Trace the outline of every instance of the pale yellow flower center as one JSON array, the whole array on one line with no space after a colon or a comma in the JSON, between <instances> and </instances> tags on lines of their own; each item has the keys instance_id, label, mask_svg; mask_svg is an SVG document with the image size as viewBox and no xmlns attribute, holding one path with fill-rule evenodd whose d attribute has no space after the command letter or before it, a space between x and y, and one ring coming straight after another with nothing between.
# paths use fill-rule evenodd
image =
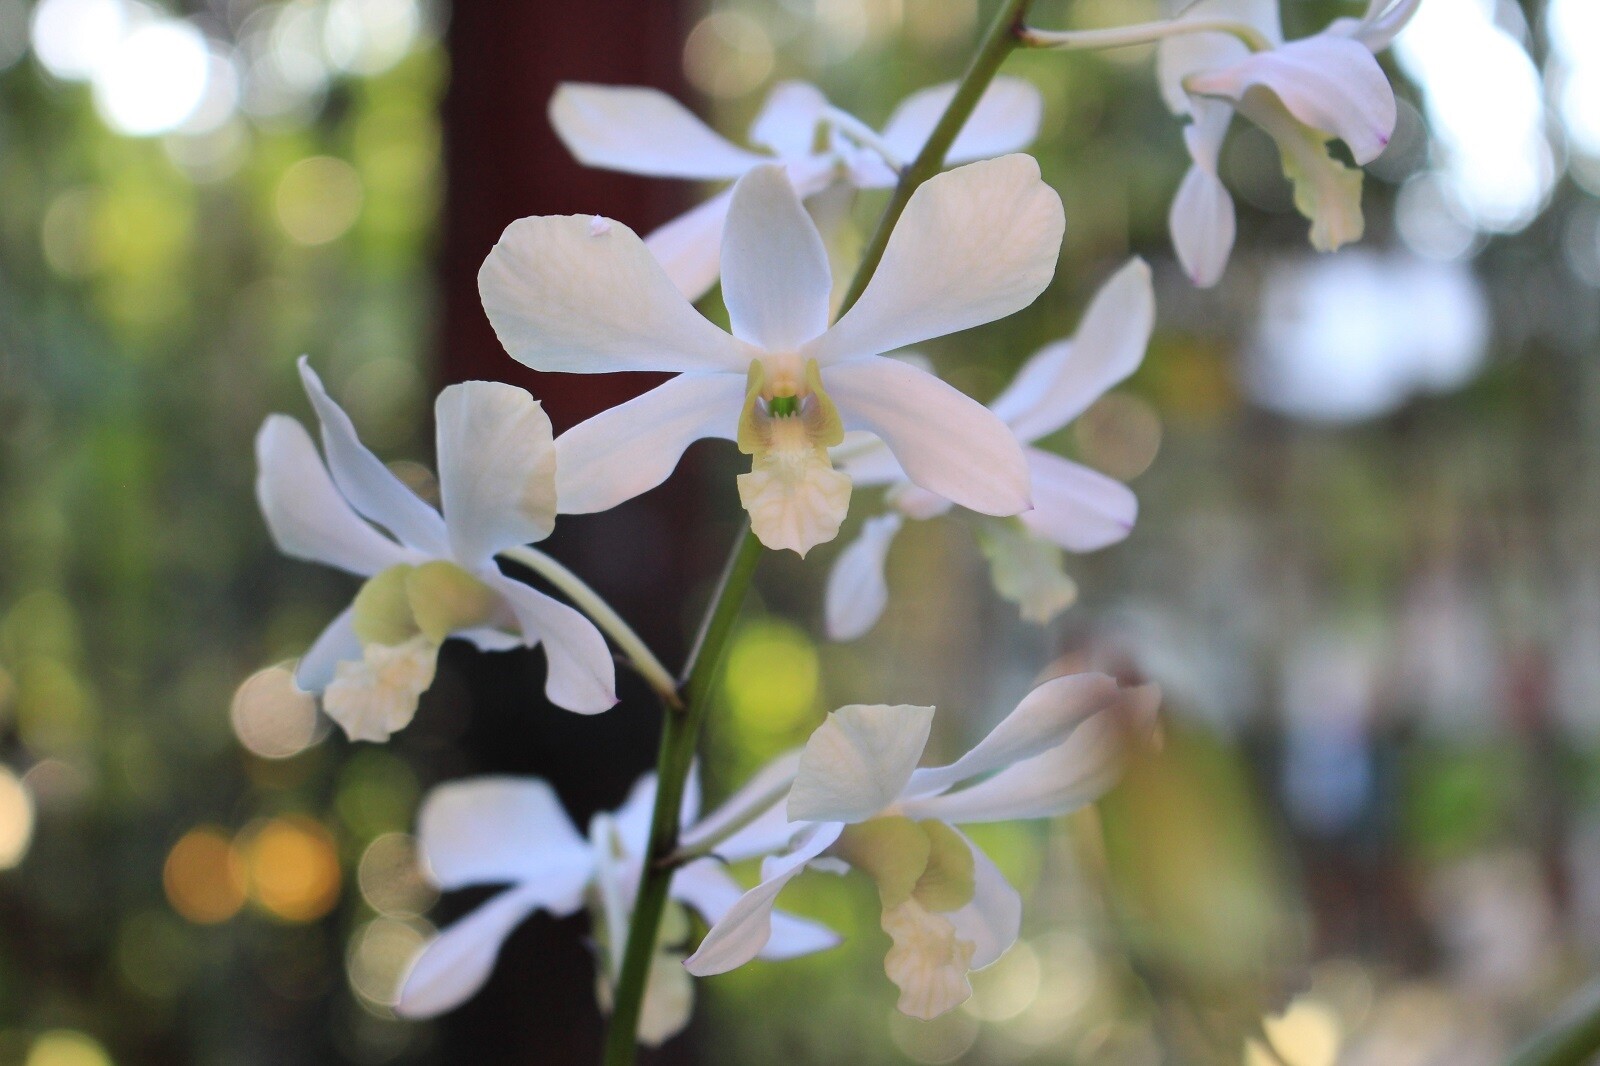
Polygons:
<instances>
[{"instance_id":1,"label":"pale yellow flower center","mask_svg":"<svg viewBox=\"0 0 1600 1066\"><path fill-rule=\"evenodd\" d=\"M738 478L741 500L749 513L755 534L770 548L789 548L803 555L814 545L834 538L847 510L851 483L847 476L834 470L827 449L843 441L843 422L823 387L817 362L784 352L757 359L750 364L746 397L737 432L740 450L752 456L752 471Z\"/></svg>"}]
</instances>

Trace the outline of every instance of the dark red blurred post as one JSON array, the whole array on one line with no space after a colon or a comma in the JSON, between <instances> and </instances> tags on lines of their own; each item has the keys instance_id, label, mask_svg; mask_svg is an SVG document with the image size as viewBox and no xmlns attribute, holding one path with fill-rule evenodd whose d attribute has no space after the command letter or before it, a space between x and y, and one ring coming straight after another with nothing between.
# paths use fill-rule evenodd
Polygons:
<instances>
[{"instance_id":1,"label":"dark red blurred post","mask_svg":"<svg viewBox=\"0 0 1600 1066\"><path fill-rule=\"evenodd\" d=\"M443 300L438 383L480 378L521 384L542 401L558 432L655 384L653 375L570 375L533 373L504 353L481 309L476 281L479 266L507 224L530 214L603 213L644 233L690 204L693 191L682 184L588 169L574 162L550 129L545 107L558 81L654 85L682 98L681 50L689 12L684 1L591 0L575 3L457 0L447 34L452 74L444 105L446 196L440 269ZM427 773L449 778L471 773L539 774L554 783L583 832L593 811L616 804L638 774L651 765L660 713L647 689L619 668L619 707L590 718L551 708L542 698L543 663L540 652L487 655L452 648L433 699L434 749L417 753ZM442 1022L438 1062L583 1064L598 1059L599 1023L582 918L559 924L538 917L514 935L487 990ZM688 470L648 496L605 515L564 518L548 547L605 594L672 666L682 659L683 598L715 569L723 547L691 543L685 532L700 528L698 478ZM655 1061L684 1060L681 1041Z\"/></svg>"}]
</instances>

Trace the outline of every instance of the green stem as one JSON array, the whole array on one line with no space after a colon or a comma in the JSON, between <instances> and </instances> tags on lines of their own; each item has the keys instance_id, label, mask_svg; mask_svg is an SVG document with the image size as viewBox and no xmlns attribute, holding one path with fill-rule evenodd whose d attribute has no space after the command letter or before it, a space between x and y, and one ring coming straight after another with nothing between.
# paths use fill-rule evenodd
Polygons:
<instances>
[{"instance_id":1,"label":"green stem","mask_svg":"<svg viewBox=\"0 0 1600 1066\"><path fill-rule=\"evenodd\" d=\"M685 782L696 752L698 736L709 707L718 667L762 552L761 543L747 526L742 534L711 605L685 675L683 709L664 715L657 765L658 784L645 861L634 905L621 972L618 978L603 1060L609 1066L631 1066L635 1059L638 1022L673 868L661 862L676 850Z\"/></svg>"},{"instance_id":2,"label":"green stem","mask_svg":"<svg viewBox=\"0 0 1600 1066\"><path fill-rule=\"evenodd\" d=\"M1181 18L1112 28L1072 31L1054 31L1026 28L1019 32L1019 42L1023 47L1066 51L1116 48L1153 43L1168 37L1196 33L1223 33L1236 37L1254 52L1268 51L1274 47L1273 42L1257 28L1247 23L1230 19Z\"/></svg>"},{"instance_id":3,"label":"green stem","mask_svg":"<svg viewBox=\"0 0 1600 1066\"><path fill-rule=\"evenodd\" d=\"M683 708L665 716L657 764L658 785L647 853L636 899L604 1050L604 1066L632 1066L637 1055L636 1033L652 958L673 872L683 791L722 656L763 548L747 526L710 607L682 683ZM947 152L1007 56L1018 46L1024 15L1031 0L1004 0L947 108L915 160L904 169L837 313L842 316L859 298L879 264L893 230L916 188L941 170Z\"/></svg>"},{"instance_id":4,"label":"green stem","mask_svg":"<svg viewBox=\"0 0 1600 1066\"><path fill-rule=\"evenodd\" d=\"M681 706L676 683L672 675L637 634L605 600L574 573L552 557L531 547L515 547L502 551L500 555L537 573L562 592L581 611L613 639L637 671L670 706Z\"/></svg>"},{"instance_id":5,"label":"green stem","mask_svg":"<svg viewBox=\"0 0 1600 1066\"><path fill-rule=\"evenodd\" d=\"M901 172L901 177L871 239L864 250L862 260L840 306L839 316L849 310L860 298L883 256L891 235L912 195L921 184L941 171L949 149L1007 56L1018 46L1020 34L1024 31L1023 17L1031 0L1004 0L963 76L951 101L915 160Z\"/></svg>"},{"instance_id":6,"label":"green stem","mask_svg":"<svg viewBox=\"0 0 1600 1066\"><path fill-rule=\"evenodd\" d=\"M1594 1056L1600 1052L1600 983L1579 993L1548 1026L1519 1048L1510 1061L1510 1066L1581 1066L1594 1060Z\"/></svg>"}]
</instances>

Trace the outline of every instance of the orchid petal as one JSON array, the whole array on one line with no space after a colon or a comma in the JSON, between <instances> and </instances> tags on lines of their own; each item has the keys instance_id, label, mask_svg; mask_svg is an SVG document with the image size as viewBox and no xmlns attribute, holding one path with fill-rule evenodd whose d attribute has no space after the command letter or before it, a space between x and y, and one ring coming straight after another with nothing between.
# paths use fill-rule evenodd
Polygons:
<instances>
[{"instance_id":1,"label":"orchid petal","mask_svg":"<svg viewBox=\"0 0 1600 1066\"><path fill-rule=\"evenodd\" d=\"M1033 487L1035 507L1019 517L1030 530L1069 551L1079 553L1095 551L1125 539L1133 528L1138 512L1137 496L1122 483L1082 465L1030 447L1027 454Z\"/></svg>"},{"instance_id":2,"label":"orchid petal","mask_svg":"<svg viewBox=\"0 0 1600 1066\"><path fill-rule=\"evenodd\" d=\"M1037 88L1020 78L999 76L989 84L944 157L942 165L954 165L1022 150L1037 136L1043 109L1042 96ZM915 92L900 102L885 128L883 139L904 164L917 157L956 93L957 84L952 82Z\"/></svg>"},{"instance_id":3,"label":"orchid petal","mask_svg":"<svg viewBox=\"0 0 1600 1066\"><path fill-rule=\"evenodd\" d=\"M487 981L503 943L510 933L541 905L536 886L520 886L497 895L427 942L409 966L395 1010L402 1017L416 1019L428 1018L450 1011L477 993Z\"/></svg>"},{"instance_id":4,"label":"orchid petal","mask_svg":"<svg viewBox=\"0 0 1600 1066\"><path fill-rule=\"evenodd\" d=\"M1272 93L1298 122L1346 141L1357 164L1368 164L1384 150L1393 132L1397 115L1393 89L1371 51L1359 42L1340 35L1323 33L1249 56L1230 66L1191 75L1184 83L1191 93L1223 98L1245 106L1247 93L1258 86Z\"/></svg>"},{"instance_id":5,"label":"orchid petal","mask_svg":"<svg viewBox=\"0 0 1600 1066\"><path fill-rule=\"evenodd\" d=\"M662 483L672 472L690 442L707 437L734 438L746 390L743 377L730 374L682 374L633 399L605 411L567 431L556 440L558 501L561 513L588 513L606 510Z\"/></svg>"},{"instance_id":6,"label":"orchid petal","mask_svg":"<svg viewBox=\"0 0 1600 1066\"><path fill-rule=\"evenodd\" d=\"M577 713L590 714L602 712L615 705L615 663L602 635L590 620L574 609L514 579L496 574L485 579L505 600L518 621L527 646L543 645L547 662L545 694L552 703Z\"/></svg>"},{"instance_id":7,"label":"orchid petal","mask_svg":"<svg viewBox=\"0 0 1600 1066\"><path fill-rule=\"evenodd\" d=\"M1098 398L1132 374L1142 362L1154 322L1155 306L1149 266L1135 257L1102 286L1088 306L1072 341L1050 344L1032 357L1010 386L989 408L1007 422L1020 440L1030 443L1063 427L1087 409Z\"/></svg>"},{"instance_id":8,"label":"orchid petal","mask_svg":"<svg viewBox=\"0 0 1600 1066\"><path fill-rule=\"evenodd\" d=\"M284 415L269 415L255 439L258 467L256 490L259 505L275 545L288 556L333 566L366 577L408 559L408 553L359 517L336 488L307 431L297 420Z\"/></svg>"},{"instance_id":9,"label":"orchid petal","mask_svg":"<svg viewBox=\"0 0 1600 1066\"><path fill-rule=\"evenodd\" d=\"M970 164L932 177L913 193L866 289L856 304L802 354L816 357L821 365L869 357L1002 318L1032 303L1052 278L1065 224L1060 197L1040 179L1038 164L1029 156L1016 154Z\"/></svg>"},{"instance_id":10,"label":"orchid petal","mask_svg":"<svg viewBox=\"0 0 1600 1066\"><path fill-rule=\"evenodd\" d=\"M969 752L948 766L917 770L911 777L908 794L920 797L942 792L965 779L1016 763L1062 743L1084 720L1116 703L1119 693L1115 680L1103 674L1085 673L1056 677L1036 687Z\"/></svg>"},{"instance_id":11,"label":"orchid petal","mask_svg":"<svg viewBox=\"0 0 1600 1066\"><path fill-rule=\"evenodd\" d=\"M319 692L333 680L338 662L356 660L362 658L362 648L353 628L353 608L348 608L333 619L301 657L296 667L294 684L304 692Z\"/></svg>"},{"instance_id":12,"label":"orchid petal","mask_svg":"<svg viewBox=\"0 0 1600 1066\"><path fill-rule=\"evenodd\" d=\"M866 429L884 440L913 483L972 510L993 515L1013 515L1031 507L1027 466L1021 447L1005 423L980 404L935 377L897 360L876 357L827 368L824 381L848 429Z\"/></svg>"},{"instance_id":13,"label":"orchid petal","mask_svg":"<svg viewBox=\"0 0 1600 1066\"><path fill-rule=\"evenodd\" d=\"M735 185L723 237L722 258L722 290L734 336L769 351L792 351L827 329L832 278L826 250L819 233L781 165L755 167Z\"/></svg>"},{"instance_id":14,"label":"orchid petal","mask_svg":"<svg viewBox=\"0 0 1600 1066\"><path fill-rule=\"evenodd\" d=\"M1196 97L1193 109L1194 120L1183 131L1193 164L1183 179L1169 212L1169 225L1179 262L1197 287L1211 287L1220 279L1228 261L1235 238L1236 226L1233 200L1217 174L1220 151L1234 113L1232 107L1220 101Z\"/></svg>"},{"instance_id":15,"label":"orchid petal","mask_svg":"<svg viewBox=\"0 0 1600 1066\"><path fill-rule=\"evenodd\" d=\"M1249 56L1251 50L1241 39L1224 32L1191 32L1163 37L1157 48L1156 67L1159 86L1164 100L1175 115L1188 114L1191 107L1191 99L1184 87L1184 79L1195 73L1222 68ZM1184 8L1181 18L1185 20L1220 19L1241 22L1256 28L1272 43L1283 41L1278 12L1278 0L1201 0Z\"/></svg>"},{"instance_id":16,"label":"orchid petal","mask_svg":"<svg viewBox=\"0 0 1600 1066\"><path fill-rule=\"evenodd\" d=\"M650 176L708 180L734 178L766 160L761 156L733 145L677 101L661 91L647 87L562 83L552 96L548 108L549 119L558 136L577 160L588 166Z\"/></svg>"},{"instance_id":17,"label":"orchid petal","mask_svg":"<svg viewBox=\"0 0 1600 1066\"><path fill-rule=\"evenodd\" d=\"M802 753L795 782L788 797L787 814L792 821L859 822L874 816L896 800L911 777L925 748L935 709L905 705L850 705L832 712L809 738Z\"/></svg>"},{"instance_id":18,"label":"orchid petal","mask_svg":"<svg viewBox=\"0 0 1600 1066\"><path fill-rule=\"evenodd\" d=\"M623 804L614 812L613 821L623 849L630 855L641 856L646 853L654 811L658 779L653 771L641 776L631 789ZM693 819L700 802L699 774L697 766L692 764L685 781L684 791L680 804L680 825L686 824Z\"/></svg>"},{"instance_id":19,"label":"orchid petal","mask_svg":"<svg viewBox=\"0 0 1600 1066\"><path fill-rule=\"evenodd\" d=\"M1411 19L1420 4L1420 0L1373 0L1366 15L1353 28L1353 37L1375 53L1387 47Z\"/></svg>"},{"instance_id":20,"label":"orchid petal","mask_svg":"<svg viewBox=\"0 0 1600 1066\"><path fill-rule=\"evenodd\" d=\"M1122 692L1122 706L1104 709L1075 728L1061 744L1002 769L993 776L961 790L908 803L905 810L909 817L933 818L952 823L972 823L1048 817L1065 814L1099 798L1120 776L1130 742L1145 739L1153 730L1160 691L1152 684Z\"/></svg>"},{"instance_id":21,"label":"orchid petal","mask_svg":"<svg viewBox=\"0 0 1600 1066\"><path fill-rule=\"evenodd\" d=\"M792 750L770 761L713 811L682 834L679 844L685 849L696 849L719 836L759 807L783 806L779 802L787 792L798 770L800 753ZM777 826L769 844L752 841L742 844L733 844L735 837L743 838L750 826L746 825L731 836L717 843L714 851L728 862L774 851L785 845L796 830ZM786 816L780 822L787 824Z\"/></svg>"},{"instance_id":22,"label":"orchid petal","mask_svg":"<svg viewBox=\"0 0 1600 1066\"><path fill-rule=\"evenodd\" d=\"M536 370L581 373L645 370L674 371L717 369L743 371L748 362L734 339L696 312L635 233L625 225L595 216L535 216L512 222L488 256L479 272L479 289L486 312L503 346L512 357Z\"/></svg>"},{"instance_id":23,"label":"orchid petal","mask_svg":"<svg viewBox=\"0 0 1600 1066\"><path fill-rule=\"evenodd\" d=\"M826 629L830 640L838 641L854 640L868 632L879 620L888 602L888 591L884 570L887 552L902 524L899 514L888 514L869 519L856 539L837 556L829 576L825 598Z\"/></svg>"},{"instance_id":24,"label":"orchid petal","mask_svg":"<svg viewBox=\"0 0 1600 1066\"><path fill-rule=\"evenodd\" d=\"M479 567L503 549L546 538L553 528L556 512L556 457L550 421L540 405L523 389L497 382L473 381L446 387L435 404L440 494L454 558L467 567Z\"/></svg>"},{"instance_id":25,"label":"orchid petal","mask_svg":"<svg viewBox=\"0 0 1600 1066\"><path fill-rule=\"evenodd\" d=\"M731 197L731 189L722 192L654 230L644 238L645 245L680 292L691 302L698 301L717 283L720 273L720 258L723 230Z\"/></svg>"},{"instance_id":26,"label":"orchid petal","mask_svg":"<svg viewBox=\"0 0 1600 1066\"><path fill-rule=\"evenodd\" d=\"M729 971L757 957L770 940L773 932L773 909L776 898L786 884L805 868L806 864L833 844L843 828L838 823L823 823L812 828L808 837L793 852L764 863L762 881L744 894L714 923L699 947L683 964L695 976L708 976Z\"/></svg>"},{"instance_id":27,"label":"orchid petal","mask_svg":"<svg viewBox=\"0 0 1600 1066\"><path fill-rule=\"evenodd\" d=\"M362 516L387 528L402 544L432 555L445 556L449 550L442 516L405 485L382 461L362 444L347 413L331 398L305 356L298 363L303 386L320 421L322 441L330 473L341 494Z\"/></svg>"},{"instance_id":28,"label":"orchid petal","mask_svg":"<svg viewBox=\"0 0 1600 1066\"><path fill-rule=\"evenodd\" d=\"M322 689L322 710L354 741L383 742L412 721L423 693L432 685L436 672L438 646L420 635L397 645L365 644L359 657L336 662L333 679Z\"/></svg>"},{"instance_id":29,"label":"orchid petal","mask_svg":"<svg viewBox=\"0 0 1600 1066\"><path fill-rule=\"evenodd\" d=\"M797 81L785 81L773 87L749 131L749 141L764 146L786 159L812 155L818 126L828 105L826 98L818 88L808 83Z\"/></svg>"},{"instance_id":30,"label":"orchid petal","mask_svg":"<svg viewBox=\"0 0 1600 1066\"><path fill-rule=\"evenodd\" d=\"M888 485L908 481L904 471L887 445L873 434L862 429L846 432L845 441L829 451L837 469L849 475L857 487Z\"/></svg>"},{"instance_id":31,"label":"orchid petal","mask_svg":"<svg viewBox=\"0 0 1600 1066\"><path fill-rule=\"evenodd\" d=\"M593 868L591 853L550 784L537 778L486 776L446 783L431 789L418 814L418 846L436 885L447 891L473 885L524 883L541 887L535 903L559 916L576 911Z\"/></svg>"},{"instance_id":32,"label":"orchid petal","mask_svg":"<svg viewBox=\"0 0 1600 1066\"><path fill-rule=\"evenodd\" d=\"M690 906L712 926L720 921L744 894L743 890L715 859L701 859L685 866L675 873L669 890L672 897ZM769 960L784 960L832 948L840 942L840 936L824 925L775 910L771 915L770 937L757 956Z\"/></svg>"},{"instance_id":33,"label":"orchid petal","mask_svg":"<svg viewBox=\"0 0 1600 1066\"><path fill-rule=\"evenodd\" d=\"M1016 941L1020 932L1022 912L1022 901L1020 895L983 851L964 835L956 832L971 850L974 861L974 896L969 903L948 915L960 938L972 942L975 948L970 964L973 970L981 969L997 961Z\"/></svg>"}]
</instances>

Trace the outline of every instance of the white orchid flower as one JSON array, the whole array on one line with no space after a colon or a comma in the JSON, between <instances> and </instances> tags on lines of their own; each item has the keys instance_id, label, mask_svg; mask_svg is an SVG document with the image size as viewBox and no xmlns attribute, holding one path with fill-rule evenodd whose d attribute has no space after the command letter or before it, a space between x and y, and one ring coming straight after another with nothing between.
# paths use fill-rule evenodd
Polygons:
<instances>
[{"instance_id":1,"label":"white orchid flower","mask_svg":"<svg viewBox=\"0 0 1600 1066\"><path fill-rule=\"evenodd\" d=\"M274 542L286 555L335 567L366 579L351 606L337 616L300 660L295 679L303 690L321 693L324 710L355 740L383 741L411 721L421 694L432 684L439 645L458 636L488 651L543 644L548 664L546 694L554 704L583 713L601 712L615 704L613 659L599 630L579 612L501 573L493 561L497 552L548 536L556 516L555 455L549 418L524 390L502 383L475 381L447 387L435 406L441 513L419 497L359 441L349 416L331 399L304 357L299 363L302 381L319 419L326 465L304 426L288 415L269 415L257 436L258 500Z\"/></svg>"},{"instance_id":2,"label":"white orchid flower","mask_svg":"<svg viewBox=\"0 0 1600 1066\"><path fill-rule=\"evenodd\" d=\"M1311 221L1310 240L1316 249L1327 252L1360 238L1364 227L1361 206L1362 173L1329 156L1328 142L1335 137L1345 142L1358 166L1373 161L1387 145L1397 118L1393 89L1375 58L1411 16L1420 0L1372 0L1362 20L1341 19L1316 35L1284 43L1276 0L1202 0L1185 9L1179 20L1227 21L1254 32L1257 51L1237 36L1219 30L1167 36L1158 45L1158 71L1163 95L1172 112L1193 118L1183 133L1193 162L1172 204L1169 221L1177 256L1195 284L1209 287L1221 278L1235 238L1233 200L1218 177L1218 159L1235 112L1255 122L1277 142L1285 175L1293 182L1296 208Z\"/></svg>"},{"instance_id":3,"label":"white orchid flower","mask_svg":"<svg viewBox=\"0 0 1600 1066\"><path fill-rule=\"evenodd\" d=\"M1137 516L1137 499L1126 486L1098 472L1030 445L1067 425L1107 391L1131 375L1141 363L1154 321L1154 298L1147 264L1134 258L1105 283L1087 308L1075 337L1049 344L1034 355L989 408L1010 427L1024 449L1031 476L1034 506L1014 522L987 523L981 535L1000 593L1021 606L1024 618L1043 625L1073 602L1077 589L1061 568L1061 551L1081 553L1100 549L1127 537ZM882 443L869 439L847 442L835 451L835 460L856 485L886 485L889 513L866 520L858 537L837 556L827 585L825 612L828 635L836 641L860 638L876 624L889 600L884 570L887 553L904 521L936 517L951 508L951 501L912 484Z\"/></svg>"},{"instance_id":4,"label":"white orchid flower","mask_svg":"<svg viewBox=\"0 0 1600 1066\"><path fill-rule=\"evenodd\" d=\"M508 935L537 910L564 917L588 907L600 959L599 992L605 1007L620 970L656 793L655 776L642 777L619 810L594 816L587 838L579 834L549 784L537 778L485 777L439 785L428 795L419 814L418 842L430 878L445 891L484 884L509 886L428 941L412 961L403 982L396 1012L408 1018L430 1017L453 1009L482 988ZM683 913L671 908L648 983L640 1023L640 1040L657 1045L688 1024L694 993L676 946L689 935ZM715 923L742 894L739 886L713 858L689 862L674 873L669 897ZM783 959L833 947L839 938L825 927L790 915L777 914L764 958ZM699 800L692 773L681 810L685 821L693 820Z\"/></svg>"},{"instance_id":5,"label":"white orchid flower","mask_svg":"<svg viewBox=\"0 0 1600 1066\"><path fill-rule=\"evenodd\" d=\"M560 85L548 105L554 130L578 160L590 166L650 176L710 181L735 180L762 164L781 163L803 199L815 196L834 185L876 189L896 183L899 169L917 156L955 92L955 82L914 92L897 107L881 135L829 103L817 87L797 81L776 85L750 130L749 140L767 151L751 151L729 142L672 97L651 88L570 83ZM725 191L651 233L644 241L682 293L693 302L706 293L717 279L731 192ZM1043 106L1039 91L1023 80L1000 76L991 83L948 152L945 163L954 165L1018 151L1034 140Z\"/></svg>"},{"instance_id":6,"label":"white orchid flower","mask_svg":"<svg viewBox=\"0 0 1600 1066\"><path fill-rule=\"evenodd\" d=\"M755 531L766 546L804 552L835 535L848 507L851 479L834 470L827 451L851 428L881 437L913 483L981 513L1010 516L1030 507L1028 466L1008 427L993 413L929 373L878 354L1001 318L1032 303L1052 277L1064 225L1061 203L1030 157L1013 154L935 175L912 195L870 283L852 309L829 326L830 271L820 236L781 167L759 166L740 179L731 197L723 245L723 288L732 335L703 318L672 284L638 236L620 223L588 216L527 217L509 226L478 275L485 310L511 356L538 370L583 373L648 370L677 372L678 377L571 429L557 441L559 505L564 514L602 511L662 483L692 440L708 437L734 438L753 463L737 484Z\"/></svg>"},{"instance_id":7,"label":"white orchid flower","mask_svg":"<svg viewBox=\"0 0 1600 1066\"><path fill-rule=\"evenodd\" d=\"M1105 674L1060 676L1039 686L966 755L945 767L917 769L928 739L934 708L909 706L848 706L832 713L805 744L788 798L721 845L738 849L789 840L788 848L764 861L761 882L744 894L713 927L684 966L697 977L726 972L756 957L773 933L772 908L782 888L810 864L830 868L841 860L875 878L882 906L881 926L894 942L885 959L886 975L900 988L899 1010L926 1019L951 1010L970 996L969 971L994 963L1016 939L1020 928L1021 898L987 856L954 825L1060 815L1094 800L1116 781L1129 740L1151 734L1160 692L1152 685L1123 690ZM709 835L702 830L685 838L686 847Z\"/></svg>"}]
</instances>

